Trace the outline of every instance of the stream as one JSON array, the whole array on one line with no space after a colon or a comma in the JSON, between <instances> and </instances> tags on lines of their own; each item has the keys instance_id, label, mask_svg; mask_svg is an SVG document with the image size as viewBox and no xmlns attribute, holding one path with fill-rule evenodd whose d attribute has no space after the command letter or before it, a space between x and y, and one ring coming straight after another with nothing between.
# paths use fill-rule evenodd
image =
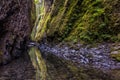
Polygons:
<instances>
[{"instance_id":1,"label":"stream","mask_svg":"<svg viewBox=\"0 0 120 80\"><path fill-rule=\"evenodd\" d=\"M86 46L79 44L74 45L74 47L72 44L72 47L68 47L68 45L52 45L46 43L42 44L39 47L42 53L43 52L51 53L57 56L65 59L68 60L72 61L77 64L77 66L81 67L80 66L82 65L90 67L89 66L96 68L98 68L104 70L116 69L120 69L120 62L117 61L111 57L110 56L111 49L110 48L111 44L101 44L96 47L90 47L90 45L86 45Z\"/></svg>"},{"instance_id":2,"label":"stream","mask_svg":"<svg viewBox=\"0 0 120 80\"><path fill-rule=\"evenodd\" d=\"M69 44L65 43L55 44L49 44L45 42L39 43L31 42L29 46L35 46L30 49L31 52L29 53L30 57L30 58L26 55L19 58L4 66L1 66L0 69L2 71L0 74L0 80L120 80L120 62L111 57L110 56L111 52L111 48L115 48L115 49L119 50L120 46L120 45L116 46L114 44L110 43L100 44L96 46L85 45L79 44ZM35 54L34 52L35 50Z\"/></svg>"},{"instance_id":3,"label":"stream","mask_svg":"<svg viewBox=\"0 0 120 80\"><path fill-rule=\"evenodd\" d=\"M58 65L56 66L59 67L55 70L57 73L62 73L63 74L58 74L59 76L64 74L65 75L68 77L70 76L68 75L72 75L76 78L71 77L68 79L64 77L63 79L56 79L59 80L120 80L120 62L115 59L111 57L111 52L118 52L116 51L120 49L120 47L119 43L116 47L116 44L112 43L109 43L99 44L96 46L87 45L77 44L70 44L66 43L54 44L49 44L45 42L45 43L40 44L38 47L39 48L41 52L43 57L54 66ZM51 69L52 70L51 72L49 69L52 67L47 67L48 71L48 72L50 71L50 73L55 71L54 70L55 67ZM72 74L68 74L63 72L65 71L69 73L73 73L76 74L74 75ZM54 57L48 56L50 55L50 54L56 56ZM74 70L75 67L77 69L75 69L76 71L74 72L70 72ZM69 64L69 62L72 62L74 65ZM57 80L54 78L50 79L53 80ZM67 67L69 66L73 67L71 68ZM112 51L111 50L111 49L115 49ZM61 71L59 72L59 68ZM78 75L79 76L75 76L75 75ZM67 66L64 65L68 64L67 65ZM61 61L63 62L58 62ZM67 68L67 71L66 70ZM55 73L52 73L53 74Z\"/></svg>"}]
</instances>

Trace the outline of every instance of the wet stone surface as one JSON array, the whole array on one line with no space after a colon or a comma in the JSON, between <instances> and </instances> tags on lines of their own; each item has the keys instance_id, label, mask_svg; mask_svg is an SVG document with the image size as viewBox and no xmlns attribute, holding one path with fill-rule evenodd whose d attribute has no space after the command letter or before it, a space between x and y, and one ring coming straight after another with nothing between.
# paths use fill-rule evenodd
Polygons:
<instances>
[{"instance_id":1,"label":"wet stone surface","mask_svg":"<svg viewBox=\"0 0 120 80\"><path fill-rule=\"evenodd\" d=\"M46 61L48 72L51 78L51 80L120 80L120 62L111 57L111 53L112 55L114 51L119 51L119 45L117 46L110 44L101 44L97 46L93 47L92 47L89 45L73 44L75 45L59 44L51 44L43 43L39 45L34 43L32 43L31 45L39 47L40 50L43 57ZM29 58L23 57L21 57L4 66L0 66L0 80L35 80L35 71ZM75 63L71 64L71 61Z\"/></svg>"},{"instance_id":2,"label":"wet stone surface","mask_svg":"<svg viewBox=\"0 0 120 80\"><path fill-rule=\"evenodd\" d=\"M2 66L0 66L0 80L35 80L35 70L33 66L32 65L31 61L27 58L22 57L20 58L19 58L15 60L14 60L10 63L6 65Z\"/></svg>"},{"instance_id":3,"label":"wet stone surface","mask_svg":"<svg viewBox=\"0 0 120 80\"><path fill-rule=\"evenodd\" d=\"M39 47L41 51L41 52L45 52L54 54L55 55L63 58L67 60L70 60L76 63L78 66L82 65L90 67L90 66L96 68L98 68L104 70L116 69L120 69L120 62L117 61L110 56L111 52L111 47L115 47L110 45L112 45L111 43L101 44L96 47L91 47L88 45L84 46L79 44L73 45L76 47L71 47L73 48L66 46L68 45L62 45L62 46L58 44L59 45L52 45L45 43L43 45L42 43Z\"/></svg>"}]
</instances>

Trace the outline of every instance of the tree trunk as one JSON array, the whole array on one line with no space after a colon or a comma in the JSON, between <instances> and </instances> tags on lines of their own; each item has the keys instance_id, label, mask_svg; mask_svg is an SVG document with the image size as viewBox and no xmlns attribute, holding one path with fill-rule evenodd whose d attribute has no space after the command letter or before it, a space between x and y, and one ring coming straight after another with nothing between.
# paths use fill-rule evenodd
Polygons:
<instances>
[{"instance_id":1,"label":"tree trunk","mask_svg":"<svg viewBox=\"0 0 120 80\"><path fill-rule=\"evenodd\" d=\"M30 15L32 8L31 10L32 6L33 0L1 0L0 3L0 63L5 64L13 59L20 56L20 55L24 53L26 46L25 48L26 44L25 46L27 40L29 40L29 38L33 25L31 23L31 13Z\"/></svg>"}]
</instances>

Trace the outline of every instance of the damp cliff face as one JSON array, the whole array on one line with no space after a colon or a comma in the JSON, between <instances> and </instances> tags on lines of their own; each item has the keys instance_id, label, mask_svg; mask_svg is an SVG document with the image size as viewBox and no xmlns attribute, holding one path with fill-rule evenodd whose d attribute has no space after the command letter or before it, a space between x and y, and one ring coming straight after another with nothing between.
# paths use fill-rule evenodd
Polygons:
<instances>
[{"instance_id":1,"label":"damp cliff face","mask_svg":"<svg viewBox=\"0 0 120 80\"><path fill-rule=\"evenodd\" d=\"M31 10L32 4L32 0L5 0L1 0L0 3L0 63L4 63L5 64L12 59L21 55L25 50L25 46L26 42L29 38L32 28L32 21L31 17L32 11L31 12L32 8Z\"/></svg>"},{"instance_id":2,"label":"damp cliff face","mask_svg":"<svg viewBox=\"0 0 120 80\"><path fill-rule=\"evenodd\" d=\"M41 23L40 27L42 27L47 37L52 40L63 41L63 40L67 41L82 42L91 42L95 41L99 42L106 41L119 41L120 39L120 26L120 18L119 20L120 14L120 10L119 5L120 7L120 1L118 0L113 0L115 1L109 0L111 1L105 0L104 1L102 0L81 0L45 0L45 10L44 17L45 18L41 19ZM39 33L43 31L39 31ZM39 36L40 35L36 36L39 37Z\"/></svg>"}]
</instances>

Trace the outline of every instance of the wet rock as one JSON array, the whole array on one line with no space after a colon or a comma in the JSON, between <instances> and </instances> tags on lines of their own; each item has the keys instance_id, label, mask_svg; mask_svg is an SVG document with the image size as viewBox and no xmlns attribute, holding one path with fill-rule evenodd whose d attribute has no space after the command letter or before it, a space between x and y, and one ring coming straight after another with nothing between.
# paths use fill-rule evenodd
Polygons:
<instances>
[{"instance_id":1,"label":"wet rock","mask_svg":"<svg viewBox=\"0 0 120 80\"><path fill-rule=\"evenodd\" d=\"M115 48L114 46L114 50L119 50L120 48L120 46L116 46Z\"/></svg>"},{"instance_id":2,"label":"wet rock","mask_svg":"<svg viewBox=\"0 0 120 80\"><path fill-rule=\"evenodd\" d=\"M97 68L104 69L104 70L108 69L107 70L115 68L115 66L118 67L120 66L116 65L120 63L115 61L114 60L114 59L110 57L110 52L111 50L110 45L112 44L101 44L96 47L87 47L91 45L87 45L83 47L79 47L79 49L77 50L68 46L67 46L63 44L65 46L59 46L55 47L57 46L51 46L50 44L44 45L46 44L42 44L41 46L40 44L40 50L44 52L49 52L56 55L60 57L62 57L68 60L70 60L78 64L78 62L80 66L81 64L85 66L91 66ZM76 46L80 45L78 44L74 45Z\"/></svg>"},{"instance_id":3,"label":"wet rock","mask_svg":"<svg viewBox=\"0 0 120 80\"><path fill-rule=\"evenodd\" d=\"M28 13L31 13L32 1L33 0L26 1L28 0L17 0L19 1L15 0L1 0L0 3L0 54L1 52L0 57L4 57L2 61L1 59L0 62L4 61L6 62L4 63L8 63L6 61L10 61L5 57L9 55L3 54L7 52L12 56L11 57L11 58L15 58L12 55L12 54L16 54L13 52L16 52L16 47L20 49L21 50L25 50L22 48L26 48L24 46L26 45L26 41L30 40L29 39L29 37L31 33L32 28L33 28L31 20L31 15ZM16 55L19 55L19 52L17 52L18 54Z\"/></svg>"},{"instance_id":4,"label":"wet rock","mask_svg":"<svg viewBox=\"0 0 120 80\"><path fill-rule=\"evenodd\" d=\"M18 59L17 59L6 65L2 66L0 66L0 72L1 70L0 75L0 80L35 80L35 76L36 78L35 74L35 70L33 66L31 61L29 61L31 60L23 57L22 57Z\"/></svg>"},{"instance_id":5,"label":"wet rock","mask_svg":"<svg viewBox=\"0 0 120 80\"><path fill-rule=\"evenodd\" d=\"M119 54L119 51L113 51L112 50L111 55L114 54Z\"/></svg>"}]
</instances>

